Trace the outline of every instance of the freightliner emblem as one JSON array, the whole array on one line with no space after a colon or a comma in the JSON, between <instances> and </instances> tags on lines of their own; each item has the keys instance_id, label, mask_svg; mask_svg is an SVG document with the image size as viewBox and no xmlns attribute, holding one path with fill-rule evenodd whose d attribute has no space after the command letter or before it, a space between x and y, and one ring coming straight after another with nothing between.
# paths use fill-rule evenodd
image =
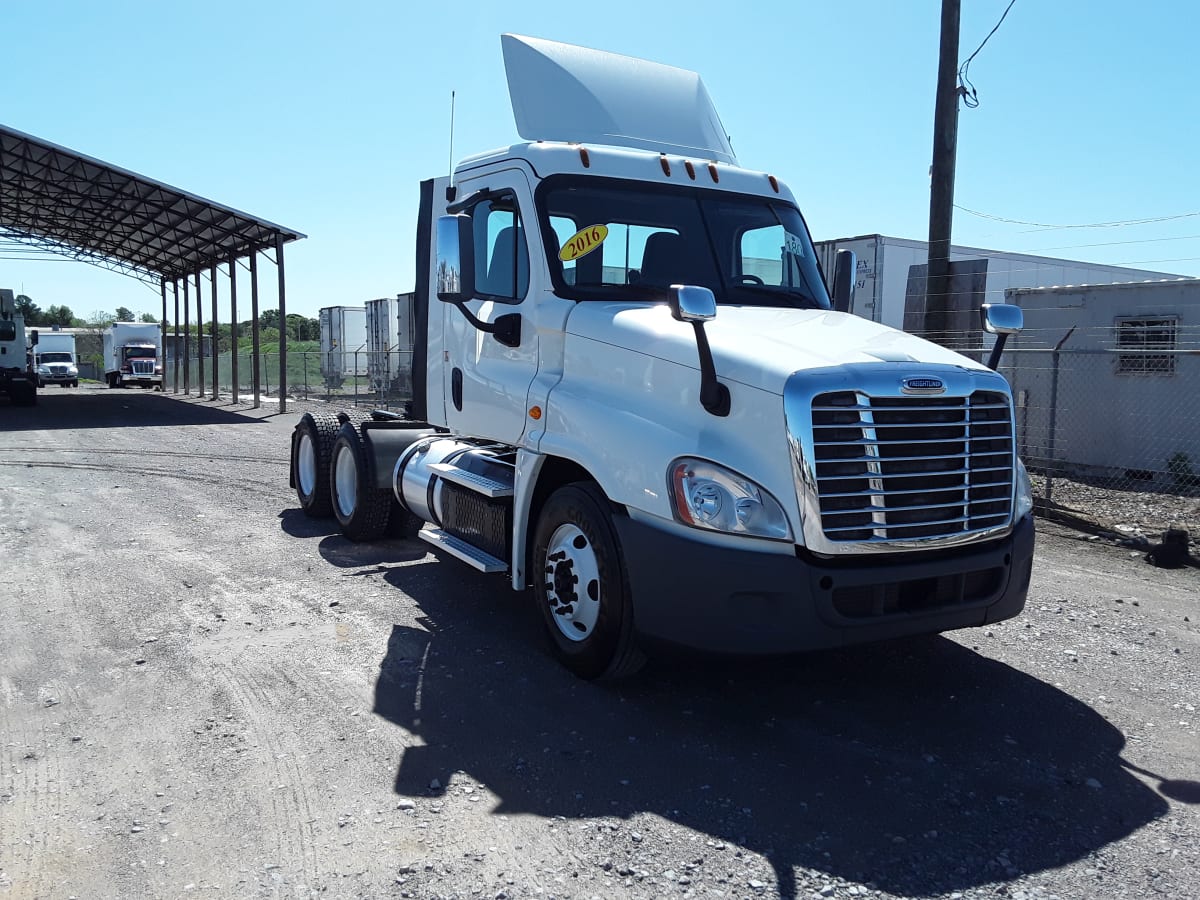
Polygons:
<instances>
[{"instance_id":1,"label":"freightliner emblem","mask_svg":"<svg viewBox=\"0 0 1200 900\"><path fill-rule=\"evenodd\" d=\"M910 394L940 394L945 392L945 383L939 378L928 376L916 376L903 379L902 384L902 392Z\"/></svg>"}]
</instances>

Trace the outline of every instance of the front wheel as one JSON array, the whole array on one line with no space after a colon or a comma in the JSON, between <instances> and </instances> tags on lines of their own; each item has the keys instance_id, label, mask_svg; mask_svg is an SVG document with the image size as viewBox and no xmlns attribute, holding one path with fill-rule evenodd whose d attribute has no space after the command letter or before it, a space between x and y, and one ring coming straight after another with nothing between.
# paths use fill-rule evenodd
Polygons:
<instances>
[{"instance_id":1,"label":"front wheel","mask_svg":"<svg viewBox=\"0 0 1200 900\"><path fill-rule=\"evenodd\" d=\"M563 486L550 496L540 514L534 536L532 576L534 592L556 658L575 674L588 679L617 679L634 674L646 662L634 636L631 598L607 498L595 484L583 482Z\"/></svg>"}]
</instances>

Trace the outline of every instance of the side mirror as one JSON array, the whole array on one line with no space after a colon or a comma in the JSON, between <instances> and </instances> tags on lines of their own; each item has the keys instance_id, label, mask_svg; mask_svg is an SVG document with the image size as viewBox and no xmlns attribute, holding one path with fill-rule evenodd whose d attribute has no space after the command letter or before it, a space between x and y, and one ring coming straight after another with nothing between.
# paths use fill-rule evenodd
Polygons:
<instances>
[{"instance_id":1,"label":"side mirror","mask_svg":"<svg viewBox=\"0 0 1200 900\"><path fill-rule=\"evenodd\" d=\"M37 329L33 329L28 332L28 341L31 346L37 346L39 339L39 333Z\"/></svg>"},{"instance_id":2,"label":"side mirror","mask_svg":"<svg viewBox=\"0 0 1200 900\"><path fill-rule=\"evenodd\" d=\"M980 307L982 326L986 331L997 335L987 366L996 371L1008 336L1020 332L1023 327L1023 310L1019 306L1011 304L997 304L985 303Z\"/></svg>"},{"instance_id":3,"label":"side mirror","mask_svg":"<svg viewBox=\"0 0 1200 900\"><path fill-rule=\"evenodd\" d=\"M464 215L447 215L438 217L436 239L436 278L438 299L445 302L462 303L472 298L475 292L473 236L471 217Z\"/></svg>"},{"instance_id":4,"label":"side mirror","mask_svg":"<svg viewBox=\"0 0 1200 900\"><path fill-rule=\"evenodd\" d=\"M1011 304L1000 304L986 303L981 305L981 316L982 326L987 332L1000 335L1008 335L1020 332L1023 327L1023 311L1021 307Z\"/></svg>"},{"instance_id":5,"label":"side mirror","mask_svg":"<svg viewBox=\"0 0 1200 900\"><path fill-rule=\"evenodd\" d=\"M853 251L846 249L838 249L836 256L832 295L833 307L836 311L849 313L854 297L856 274L856 255Z\"/></svg>"},{"instance_id":6,"label":"side mirror","mask_svg":"<svg viewBox=\"0 0 1200 900\"><path fill-rule=\"evenodd\" d=\"M711 289L702 286L684 285L671 285L669 297L669 306L673 319L683 322L706 322L715 318L717 310L715 297Z\"/></svg>"}]
</instances>

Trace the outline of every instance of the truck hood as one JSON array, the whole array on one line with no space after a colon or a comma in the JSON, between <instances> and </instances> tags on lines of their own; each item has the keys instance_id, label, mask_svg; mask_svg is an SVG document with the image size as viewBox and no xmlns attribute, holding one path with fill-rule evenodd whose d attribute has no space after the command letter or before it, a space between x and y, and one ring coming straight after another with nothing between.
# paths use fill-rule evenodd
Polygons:
<instances>
[{"instance_id":1,"label":"truck hood","mask_svg":"<svg viewBox=\"0 0 1200 900\"><path fill-rule=\"evenodd\" d=\"M806 310L720 305L716 318L705 325L718 377L782 395L786 379L795 371L848 364L891 362L910 365L931 364L986 371L982 365L931 342L850 314L821 310ZM697 343L692 325L673 320L667 306L626 303L581 302L572 310L566 326L567 334L641 352L699 371Z\"/></svg>"}]
</instances>

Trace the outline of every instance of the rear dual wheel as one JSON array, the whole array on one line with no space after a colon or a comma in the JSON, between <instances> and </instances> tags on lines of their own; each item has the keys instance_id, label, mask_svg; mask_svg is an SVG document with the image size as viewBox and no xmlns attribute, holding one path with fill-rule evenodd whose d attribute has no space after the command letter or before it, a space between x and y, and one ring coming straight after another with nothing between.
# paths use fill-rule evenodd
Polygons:
<instances>
[{"instance_id":1,"label":"rear dual wheel","mask_svg":"<svg viewBox=\"0 0 1200 900\"><path fill-rule=\"evenodd\" d=\"M329 495L333 512L344 535L352 541L361 542L378 539L387 532L394 502L391 491L377 488L370 474L366 448L362 440L358 422L349 421L342 425L333 444L329 466Z\"/></svg>"},{"instance_id":2,"label":"rear dual wheel","mask_svg":"<svg viewBox=\"0 0 1200 900\"><path fill-rule=\"evenodd\" d=\"M301 508L307 516L319 518L331 515L332 509L329 487L330 458L339 427L338 419L332 414L324 413L305 413L296 426L293 438L293 450L292 469L296 492Z\"/></svg>"}]
</instances>

